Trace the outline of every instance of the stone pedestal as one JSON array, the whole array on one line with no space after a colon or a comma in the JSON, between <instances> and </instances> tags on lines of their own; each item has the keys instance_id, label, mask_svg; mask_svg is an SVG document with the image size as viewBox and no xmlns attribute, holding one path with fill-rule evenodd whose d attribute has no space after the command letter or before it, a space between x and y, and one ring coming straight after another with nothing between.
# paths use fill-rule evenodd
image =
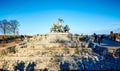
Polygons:
<instances>
[{"instance_id":1,"label":"stone pedestal","mask_svg":"<svg viewBox=\"0 0 120 71\"><path fill-rule=\"evenodd\" d=\"M64 42L62 43L72 41L72 34L68 33L48 33L47 35L46 33L46 38L45 39L51 42L59 43L60 41L60 43Z\"/></svg>"}]
</instances>

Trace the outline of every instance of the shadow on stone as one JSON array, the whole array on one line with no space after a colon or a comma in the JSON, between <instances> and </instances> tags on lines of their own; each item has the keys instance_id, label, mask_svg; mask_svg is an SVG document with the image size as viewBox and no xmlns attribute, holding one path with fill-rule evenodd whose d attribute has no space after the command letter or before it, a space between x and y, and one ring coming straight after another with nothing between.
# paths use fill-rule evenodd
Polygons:
<instances>
[{"instance_id":1,"label":"shadow on stone","mask_svg":"<svg viewBox=\"0 0 120 71\"><path fill-rule=\"evenodd\" d=\"M63 70L68 71L70 70L69 65L69 63L64 61L63 63L61 62L60 66L60 70L63 71Z\"/></svg>"},{"instance_id":2,"label":"shadow on stone","mask_svg":"<svg viewBox=\"0 0 120 71\"><path fill-rule=\"evenodd\" d=\"M31 63L29 63L26 69L26 71L34 71L34 67L37 65L33 62Z\"/></svg>"},{"instance_id":3,"label":"shadow on stone","mask_svg":"<svg viewBox=\"0 0 120 71\"><path fill-rule=\"evenodd\" d=\"M24 62L20 62L17 66L14 67L14 71L19 71L17 70L21 71L24 71L25 63Z\"/></svg>"}]
</instances>

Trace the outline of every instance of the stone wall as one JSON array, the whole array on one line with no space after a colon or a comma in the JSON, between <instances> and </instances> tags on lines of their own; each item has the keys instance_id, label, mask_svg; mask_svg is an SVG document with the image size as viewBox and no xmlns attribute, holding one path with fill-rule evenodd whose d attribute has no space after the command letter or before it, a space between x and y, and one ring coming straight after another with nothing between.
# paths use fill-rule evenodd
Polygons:
<instances>
[{"instance_id":1,"label":"stone wall","mask_svg":"<svg viewBox=\"0 0 120 71\"><path fill-rule=\"evenodd\" d=\"M120 59L120 48L118 47L107 47L101 46L95 43L91 42L90 44L89 42L89 47L93 49L93 51L100 54L101 55L113 57L119 57Z\"/></svg>"},{"instance_id":2,"label":"stone wall","mask_svg":"<svg viewBox=\"0 0 120 71\"><path fill-rule=\"evenodd\" d=\"M0 48L0 56L3 56L8 54L9 53L16 53L17 49L22 48L28 47L26 46L28 45L24 42L14 45L6 47Z\"/></svg>"},{"instance_id":3,"label":"stone wall","mask_svg":"<svg viewBox=\"0 0 120 71\"><path fill-rule=\"evenodd\" d=\"M56 34L52 33L52 34L39 35L39 34L34 36L29 42L27 41L21 43L14 46L7 47L2 49L0 54L5 56L0 56L0 69L14 71L18 70L22 71L33 70L48 70L52 71L69 70L120 70L120 60L119 58L109 58L112 52L112 56L114 55L117 57L119 56L120 50L120 49L117 49L102 47L96 44L92 43L91 43L88 45L92 48L87 48L88 43L82 41L78 43L79 36L68 34ZM67 41L70 39L73 41L63 43L59 42L49 42L53 39L50 38L54 38L54 40L58 39ZM106 57L109 56L108 58ZM115 54L113 54L114 52Z\"/></svg>"}]
</instances>

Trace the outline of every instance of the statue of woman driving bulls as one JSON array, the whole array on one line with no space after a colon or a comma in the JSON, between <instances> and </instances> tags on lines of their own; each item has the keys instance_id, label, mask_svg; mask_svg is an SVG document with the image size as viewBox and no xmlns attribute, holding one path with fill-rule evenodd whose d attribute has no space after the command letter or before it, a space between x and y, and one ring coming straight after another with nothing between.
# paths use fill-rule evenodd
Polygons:
<instances>
[{"instance_id":1,"label":"statue of woman driving bulls","mask_svg":"<svg viewBox=\"0 0 120 71\"><path fill-rule=\"evenodd\" d=\"M64 28L62 25L63 21L64 23L63 19L58 19L58 22L54 24L53 25L50 29L51 32L69 32L70 29L68 25L67 24Z\"/></svg>"}]
</instances>

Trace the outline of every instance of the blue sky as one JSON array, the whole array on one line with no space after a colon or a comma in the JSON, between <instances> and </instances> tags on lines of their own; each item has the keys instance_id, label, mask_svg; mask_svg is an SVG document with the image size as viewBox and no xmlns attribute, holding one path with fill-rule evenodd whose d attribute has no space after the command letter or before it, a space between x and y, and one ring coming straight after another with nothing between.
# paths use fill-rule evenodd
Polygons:
<instances>
[{"instance_id":1,"label":"blue sky","mask_svg":"<svg viewBox=\"0 0 120 71\"><path fill-rule=\"evenodd\" d=\"M80 34L82 33L87 34L91 34L95 32L99 34L101 33L105 34L109 34L110 31L113 31L120 28L120 0L0 0L0 20L7 19L7 20L11 20L15 19L19 21L20 24L19 31L20 34L31 34L29 35L38 34L50 33L50 28L54 22L57 22L58 18L62 18L64 21L63 26L68 25L69 25L71 30L69 31L72 33L76 33ZM120 30L116 31L114 32L119 32Z\"/></svg>"}]
</instances>

